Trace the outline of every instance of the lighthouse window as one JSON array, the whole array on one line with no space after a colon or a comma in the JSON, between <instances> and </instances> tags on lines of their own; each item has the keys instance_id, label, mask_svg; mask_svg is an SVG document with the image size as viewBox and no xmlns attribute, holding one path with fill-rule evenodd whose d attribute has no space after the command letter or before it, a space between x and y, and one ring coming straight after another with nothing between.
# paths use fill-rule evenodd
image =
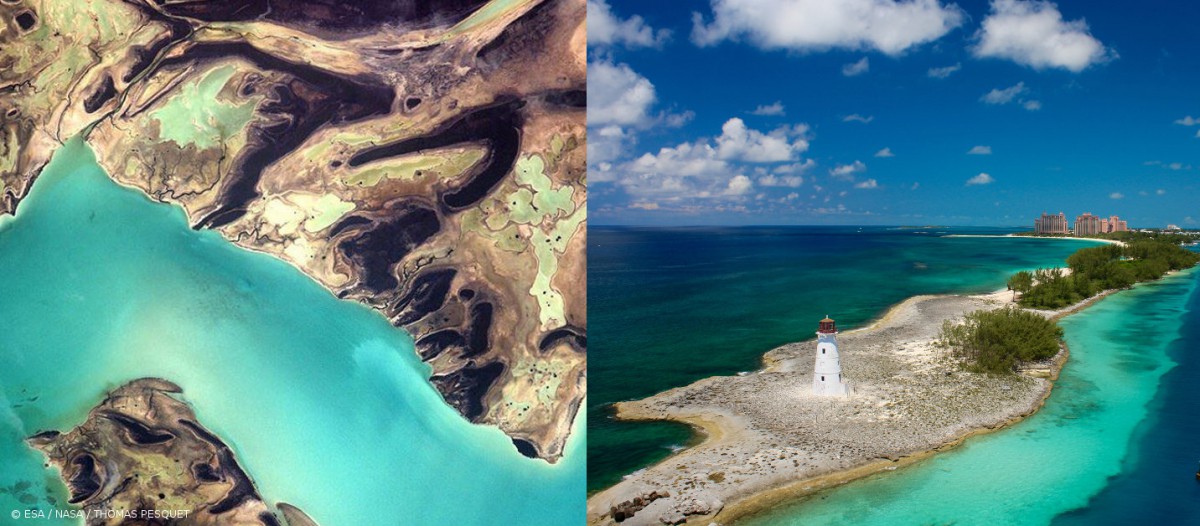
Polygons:
<instances>
[{"instance_id":1,"label":"lighthouse window","mask_svg":"<svg viewBox=\"0 0 1200 526\"><path fill-rule=\"evenodd\" d=\"M826 350L824 349L822 349L822 354L825 354L826 352Z\"/></svg>"},{"instance_id":2,"label":"lighthouse window","mask_svg":"<svg viewBox=\"0 0 1200 526\"><path fill-rule=\"evenodd\" d=\"M821 380L822 382L825 381L825 377L823 376L821 376Z\"/></svg>"}]
</instances>

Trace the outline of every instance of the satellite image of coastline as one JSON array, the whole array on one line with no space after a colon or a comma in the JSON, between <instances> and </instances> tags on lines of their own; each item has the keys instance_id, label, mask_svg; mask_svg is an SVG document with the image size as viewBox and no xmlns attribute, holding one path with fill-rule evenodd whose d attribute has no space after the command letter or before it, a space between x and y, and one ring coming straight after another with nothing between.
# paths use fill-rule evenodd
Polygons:
<instances>
[{"instance_id":1,"label":"satellite image of coastline","mask_svg":"<svg viewBox=\"0 0 1200 526\"><path fill-rule=\"evenodd\" d=\"M0 447L0 524L570 524L584 521L586 369L586 6L584 0L458 0L449 2L2 0L0 9Z\"/></svg>"}]
</instances>

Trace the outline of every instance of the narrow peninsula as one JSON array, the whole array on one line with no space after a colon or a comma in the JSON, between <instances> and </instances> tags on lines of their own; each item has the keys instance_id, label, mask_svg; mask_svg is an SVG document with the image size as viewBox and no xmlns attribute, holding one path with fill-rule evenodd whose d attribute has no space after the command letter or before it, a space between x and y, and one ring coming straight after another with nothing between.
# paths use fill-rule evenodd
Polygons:
<instances>
[{"instance_id":1,"label":"narrow peninsula","mask_svg":"<svg viewBox=\"0 0 1200 526\"><path fill-rule=\"evenodd\" d=\"M1038 270L1038 280L1021 287L1031 300L1069 289L1065 306L1031 308L1017 291L1004 289L989 294L915 296L895 306L872 325L838 335L841 376L853 384L850 397L816 395L813 362L818 343L809 341L787 344L766 353L761 370L732 376L711 377L643 399L615 404L617 418L633 420L670 420L686 423L703 433L700 442L588 498L588 524L725 524L794 498L886 470L896 469L957 445L971 436L1000 429L1031 415L1042 406L1070 353L1050 321L1085 307L1112 291L1196 264L1197 256L1172 244L1146 238L1131 243L1083 249L1068 259L1072 268ZM969 360L948 341L965 320L1005 318L1007 314L1049 327L1050 345L1030 360L991 363L992 371ZM833 331L832 320L821 320L821 333ZM1140 276L1126 283L1126 275Z\"/></svg>"}]
</instances>

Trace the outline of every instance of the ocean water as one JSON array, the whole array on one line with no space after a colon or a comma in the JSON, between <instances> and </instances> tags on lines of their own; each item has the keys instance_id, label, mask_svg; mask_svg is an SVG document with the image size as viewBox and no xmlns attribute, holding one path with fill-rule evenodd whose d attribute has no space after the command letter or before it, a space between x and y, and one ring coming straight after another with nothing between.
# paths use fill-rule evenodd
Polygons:
<instances>
[{"instance_id":1,"label":"ocean water","mask_svg":"<svg viewBox=\"0 0 1200 526\"><path fill-rule=\"evenodd\" d=\"M755 526L846 524L865 525L930 524L1200 524L1200 489L1193 475L1200 450L1196 437L1195 406L1199 393L1193 381L1200 370L1195 354L1200 347L1200 295L1194 294L1200 273L1189 271L1107 297L1090 308L1061 321L1072 355L1044 408L1036 414L1006 430L968 440L963 446L908 467L822 492L743 522Z\"/></svg>"},{"instance_id":2,"label":"ocean water","mask_svg":"<svg viewBox=\"0 0 1200 526\"><path fill-rule=\"evenodd\" d=\"M1096 242L1018 238L946 237L951 234L1003 234L1014 230L998 229L849 227L653 228L590 227L589 234L590 375L594 378L589 392L588 491L606 488L627 474L653 464L694 439L690 428L682 424L620 422L611 418L611 403L643 397L714 375L728 375L759 368L762 354L784 343L810 339L821 316L831 315L843 330L864 325L896 303L916 294L989 292L1002 287L1013 271L1063 265L1071 252Z\"/></svg>"},{"instance_id":3,"label":"ocean water","mask_svg":"<svg viewBox=\"0 0 1200 526\"><path fill-rule=\"evenodd\" d=\"M338 300L295 269L271 257L239 249L212 232L193 232L178 208L155 203L108 180L83 142L74 140L57 152L14 217L0 220L0 523L7 520L10 510L65 508L65 488L36 452L24 445L23 438L46 428L64 430L79 424L106 391L138 377L161 376L182 386L200 421L231 445L267 500L296 504L324 526L375 524L566 524L583 522L586 430L580 418L563 460L553 465L521 456L499 430L467 423L444 402L428 382L429 369L414 356L411 340L365 306Z\"/></svg>"}]
</instances>

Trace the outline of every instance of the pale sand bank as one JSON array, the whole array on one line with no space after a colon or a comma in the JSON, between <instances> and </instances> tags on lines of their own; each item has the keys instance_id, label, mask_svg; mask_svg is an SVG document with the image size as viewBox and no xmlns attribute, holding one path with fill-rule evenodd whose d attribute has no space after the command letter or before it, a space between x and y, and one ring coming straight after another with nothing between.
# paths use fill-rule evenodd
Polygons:
<instances>
[{"instance_id":1,"label":"pale sand bank","mask_svg":"<svg viewBox=\"0 0 1200 526\"><path fill-rule=\"evenodd\" d=\"M1010 291L974 296L917 296L904 301L868 327L838 334L844 376L850 380L854 395L847 400L811 396L814 341L787 344L765 354L763 370L739 376L709 378L638 401L619 403L617 409L619 418L676 420L692 424L705 436L702 442L631 476L588 500L588 523L613 524L612 508L635 512L621 524L725 523L788 499L910 463L957 444L972 435L1001 428L1037 411L1047 396L1067 353L1007 378L965 372L934 343L945 319L956 319L973 310L998 308L1011 303Z\"/></svg>"}]
</instances>

